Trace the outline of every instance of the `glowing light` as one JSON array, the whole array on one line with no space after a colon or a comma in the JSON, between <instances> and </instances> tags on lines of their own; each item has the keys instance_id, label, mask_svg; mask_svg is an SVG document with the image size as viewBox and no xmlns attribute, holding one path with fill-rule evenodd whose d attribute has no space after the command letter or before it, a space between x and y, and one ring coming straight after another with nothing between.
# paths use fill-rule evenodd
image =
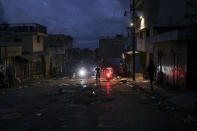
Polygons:
<instances>
[{"instance_id":1,"label":"glowing light","mask_svg":"<svg viewBox=\"0 0 197 131\"><path fill-rule=\"evenodd\" d=\"M107 77L110 77L110 73L107 73Z\"/></svg>"},{"instance_id":2,"label":"glowing light","mask_svg":"<svg viewBox=\"0 0 197 131\"><path fill-rule=\"evenodd\" d=\"M140 17L141 21L140 25L140 29L144 29L145 27L145 20L143 16L141 15Z\"/></svg>"},{"instance_id":3,"label":"glowing light","mask_svg":"<svg viewBox=\"0 0 197 131\"><path fill-rule=\"evenodd\" d=\"M82 77L86 76L86 72L84 68L83 68L79 70L79 76Z\"/></svg>"},{"instance_id":4,"label":"glowing light","mask_svg":"<svg viewBox=\"0 0 197 131\"><path fill-rule=\"evenodd\" d=\"M133 21L132 23L131 21L130 26L133 27L134 25Z\"/></svg>"}]
</instances>

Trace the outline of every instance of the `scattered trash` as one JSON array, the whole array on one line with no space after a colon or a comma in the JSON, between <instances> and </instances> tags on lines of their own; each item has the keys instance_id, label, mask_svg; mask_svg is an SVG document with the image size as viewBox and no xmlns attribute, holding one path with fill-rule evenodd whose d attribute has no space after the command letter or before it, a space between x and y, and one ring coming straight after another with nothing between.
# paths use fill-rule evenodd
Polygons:
<instances>
[{"instance_id":1,"label":"scattered trash","mask_svg":"<svg viewBox=\"0 0 197 131\"><path fill-rule=\"evenodd\" d=\"M88 86L86 85L81 86L84 88L85 88Z\"/></svg>"},{"instance_id":2,"label":"scattered trash","mask_svg":"<svg viewBox=\"0 0 197 131\"><path fill-rule=\"evenodd\" d=\"M60 88L59 91L59 93L65 93L67 91L64 89Z\"/></svg>"},{"instance_id":3,"label":"scattered trash","mask_svg":"<svg viewBox=\"0 0 197 131\"><path fill-rule=\"evenodd\" d=\"M127 83L127 80L121 80L120 82L124 84Z\"/></svg>"},{"instance_id":4,"label":"scattered trash","mask_svg":"<svg viewBox=\"0 0 197 131\"><path fill-rule=\"evenodd\" d=\"M76 78L76 73L73 73L73 74L72 78Z\"/></svg>"},{"instance_id":5,"label":"scattered trash","mask_svg":"<svg viewBox=\"0 0 197 131\"><path fill-rule=\"evenodd\" d=\"M41 115L42 117L42 113L36 113L36 116L40 117Z\"/></svg>"},{"instance_id":6,"label":"scattered trash","mask_svg":"<svg viewBox=\"0 0 197 131\"><path fill-rule=\"evenodd\" d=\"M92 93L92 95L96 95L94 90Z\"/></svg>"},{"instance_id":7,"label":"scattered trash","mask_svg":"<svg viewBox=\"0 0 197 131\"><path fill-rule=\"evenodd\" d=\"M59 86L69 86L69 84L61 83L63 84L59 84Z\"/></svg>"},{"instance_id":8,"label":"scattered trash","mask_svg":"<svg viewBox=\"0 0 197 131\"><path fill-rule=\"evenodd\" d=\"M126 84L130 87L133 88L134 86L135 85Z\"/></svg>"},{"instance_id":9,"label":"scattered trash","mask_svg":"<svg viewBox=\"0 0 197 131\"><path fill-rule=\"evenodd\" d=\"M197 122L196 121L192 116L187 116L187 120L188 119L193 122Z\"/></svg>"}]
</instances>

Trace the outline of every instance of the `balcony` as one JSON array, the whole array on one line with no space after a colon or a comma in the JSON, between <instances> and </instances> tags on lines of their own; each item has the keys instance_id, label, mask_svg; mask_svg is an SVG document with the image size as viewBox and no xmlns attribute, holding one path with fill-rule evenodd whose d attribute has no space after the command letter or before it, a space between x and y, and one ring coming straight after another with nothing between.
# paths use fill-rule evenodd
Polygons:
<instances>
[{"instance_id":1,"label":"balcony","mask_svg":"<svg viewBox=\"0 0 197 131\"><path fill-rule=\"evenodd\" d=\"M44 26L39 24L33 23L26 23L22 24L0 24L0 31L10 31L17 32L21 32L25 33L23 32L38 33L42 33L46 34L47 32L47 28Z\"/></svg>"},{"instance_id":2,"label":"balcony","mask_svg":"<svg viewBox=\"0 0 197 131\"><path fill-rule=\"evenodd\" d=\"M137 38L137 50L139 51L152 53L153 51L153 45L150 40L149 38L145 39Z\"/></svg>"},{"instance_id":3,"label":"balcony","mask_svg":"<svg viewBox=\"0 0 197 131\"><path fill-rule=\"evenodd\" d=\"M162 34L154 35L151 40L152 43L155 43L167 41L182 40L189 40L196 39L196 36L197 32L196 32L194 28L194 30L192 29L175 29L177 30L170 31Z\"/></svg>"}]
</instances>

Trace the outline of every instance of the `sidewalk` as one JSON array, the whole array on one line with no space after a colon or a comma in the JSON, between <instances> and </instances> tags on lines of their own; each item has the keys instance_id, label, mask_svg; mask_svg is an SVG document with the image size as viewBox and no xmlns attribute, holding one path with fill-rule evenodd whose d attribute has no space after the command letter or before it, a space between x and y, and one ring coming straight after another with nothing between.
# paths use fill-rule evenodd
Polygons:
<instances>
[{"instance_id":1,"label":"sidewalk","mask_svg":"<svg viewBox=\"0 0 197 131\"><path fill-rule=\"evenodd\" d=\"M143 80L143 79L142 75L138 75L140 74L136 75L136 80L134 81L133 82L132 78L121 78L121 80L127 80L127 82L137 86L138 87L148 94L152 97L156 97L162 103L161 101L164 101L168 103L169 104L165 106L171 105L175 106L177 111L181 114L184 119L191 119L197 126L197 118L193 116L194 112L194 108L193 95L194 95L193 91L185 90L173 90L165 89L154 84L153 87L154 91L152 92L150 89L150 84L149 80Z\"/></svg>"}]
</instances>

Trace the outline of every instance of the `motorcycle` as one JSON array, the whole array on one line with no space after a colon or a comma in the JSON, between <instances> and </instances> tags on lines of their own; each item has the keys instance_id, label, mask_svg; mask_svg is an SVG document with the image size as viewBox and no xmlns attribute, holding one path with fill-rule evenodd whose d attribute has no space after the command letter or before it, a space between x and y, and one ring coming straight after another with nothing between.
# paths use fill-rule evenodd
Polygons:
<instances>
[{"instance_id":1,"label":"motorcycle","mask_svg":"<svg viewBox=\"0 0 197 131\"><path fill-rule=\"evenodd\" d=\"M113 68L109 67L104 70L105 77L109 82L113 77Z\"/></svg>"}]
</instances>

